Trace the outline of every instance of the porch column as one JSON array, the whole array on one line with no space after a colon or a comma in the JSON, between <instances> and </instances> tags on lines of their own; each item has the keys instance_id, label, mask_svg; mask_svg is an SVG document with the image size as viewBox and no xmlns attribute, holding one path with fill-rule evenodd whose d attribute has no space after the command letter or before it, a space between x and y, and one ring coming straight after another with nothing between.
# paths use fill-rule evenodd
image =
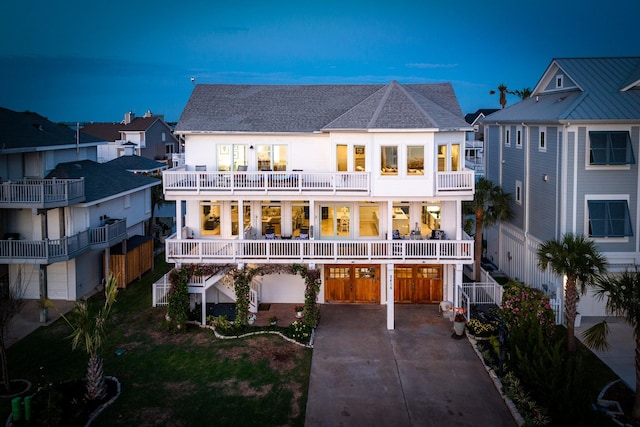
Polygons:
<instances>
[{"instance_id":1,"label":"porch column","mask_svg":"<svg viewBox=\"0 0 640 427\"><path fill-rule=\"evenodd\" d=\"M394 318L394 264L390 262L387 266L386 278L387 282L386 303L387 301L387 330L394 330L395 319Z\"/></svg>"},{"instance_id":2,"label":"porch column","mask_svg":"<svg viewBox=\"0 0 640 427\"><path fill-rule=\"evenodd\" d=\"M201 318L202 325L206 325L207 310L206 309L206 290L204 286L203 286L202 290L201 299L201 304L202 310L201 308L202 316L202 320Z\"/></svg>"},{"instance_id":3,"label":"porch column","mask_svg":"<svg viewBox=\"0 0 640 427\"><path fill-rule=\"evenodd\" d=\"M309 222L310 234L309 238L312 240L315 240L316 233L318 233L322 226L321 220L317 219L315 213L316 209L315 208L315 200L309 198ZM317 226L317 230L314 230L314 224L318 225Z\"/></svg>"},{"instance_id":4,"label":"porch column","mask_svg":"<svg viewBox=\"0 0 640 427\"><path fill-rule=\"evenodd\" d=\"M47 270L47 265L43 264L39 264L39 279L40 297L41 301L48 297ZM48 320L48 308L42 304L40 311L40 322L45 324Z\"/></svg>"},{"instance_id":5,"label":"porch column","mask_svg":"<svg viewBox=\"0 0 640 427\"><path fill-rule=\"evenodd\" d=\"M176 200L176 239L181 240L182 238L182 233L183 223L182 219L183 215L182 208L182 201L180 200Z\"/></svg>"},{"instance_id":6,"label":"porch column","mask_svg":"<svg viewBox=\"0 0 640 427\"><path fill-rule=\"evenodd\" d=\"M462 285L463 279L463 265L458 263L459 264L455 264L454 285L454 306L459 308L460 300L460 296L459 291Z\"/></svg>"},{"instance_id":7,"label":"porch column","mask_svg":"<svg viewBox=\"0 0 640 427\"><path fill-rule=\"evenodd\" d=\"M387 240L392 240L393 238L393 202L394 201L390 200L387 203L387 217L386 221L387 225L386 229L388 231L386 232Z\"/></svg>"},{"instance_id":8,"label":"porch column","mask_svg":"<svg viewBox=\"0 0 640 427\"><path fill-rule=\"evenodd\" d=\"M462 202L461 200L456 200L456 218L460 218L460 219L463 223ZM462 238L462 233L463 229L461 225L457 227L456 228L456 234L455 239L457 240L461 240Z\"/></svg>"},{"instance_id":9,"label":"porch column","mask_svg":"<svg viewBox=\"0 0 640 427\"><path fill-rule=\"evenodd\" d=\"M244 216L243 199L238 199L237 210L238 208L238 230L239 238L240 240L244 240L245 236L244 235Z\"/></svg>"}]
</instances>

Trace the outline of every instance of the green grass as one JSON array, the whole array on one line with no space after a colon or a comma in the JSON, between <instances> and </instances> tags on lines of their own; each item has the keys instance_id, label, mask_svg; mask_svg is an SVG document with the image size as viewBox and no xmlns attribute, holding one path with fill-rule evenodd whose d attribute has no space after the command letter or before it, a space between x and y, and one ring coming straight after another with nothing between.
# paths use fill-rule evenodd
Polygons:
<instances>
[{"instance_id":1,"label":"green grass","mask_svg":"<svg viewBox=\"0 0 640 427\"><path fill-rule=\"evenodd\" d=\"M244 425L265 426L280 425L303 426L304 422L312 351L291 343L274 334L228 340L217 340L210 330L190 326L187 333L175 334L164 328L165 308L151 308L151 285L171 267L158 256L155 270L119 292L112 317L112 324L103 352L105 374L117 377L122 385L122 395L91 425L96 426L139 426ZM10 378L25 378L37 385L40 367L45 367L48 383L84 377L88 357L81 351L72 351L68 337L70 330L61 319L49 326L42 327L9 348ZM0 419L6 419L10 411L10 399L0 399ZM116 349L127 350L123 355L116 356Z\"/></svg>"}]
</instances>

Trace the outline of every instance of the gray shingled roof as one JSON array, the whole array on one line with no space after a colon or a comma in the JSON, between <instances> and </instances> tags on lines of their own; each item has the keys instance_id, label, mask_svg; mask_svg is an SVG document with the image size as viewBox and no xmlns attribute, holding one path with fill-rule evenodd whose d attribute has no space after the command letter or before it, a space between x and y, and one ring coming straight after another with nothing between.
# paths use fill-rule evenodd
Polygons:
<instances>
[{"instance_id":1,"label":"gray shingled roof","mask_svg":"<svg viewBox=\"0 0 640 427\"><path fill-rule=\"evenodd\" d=\"M452 128L469 127L464 120L454 92L450 84L423 84L401 85L395 81L385 85L196 85L176 127L176 132L314 132L331 129L422 128Z\"/></svg>"},{"instance_id":2,"label":"gray shingled roof","mask_svg":"<svg viewBox=\"0 0 640 427\"><path fill-rule=\"evenodd\" d=\"M26 152L49 147L53 149L58 146L73 145L77 143L76 131L62 124L57 124L36 113L30 112L18 112L0 107L0 127L2 131L0 135L0 150L15 152ZM104 140L79 132L79 144L96 145Z\"/></svg>"},{"instance_id":3,"label":"gray shingled roof","mask_svg":"<svg viewBox=\"0 0 640 427\"><path fill-rule=\"evenodd\" d=\"M161 169L167 169L168 165L164 163L136 155L124 155L106 162L105 164L112 166L131 172L152 172Z\"/></svg>"},{"instance_id":4,"label":"gray shingled roof","mask_svg":"<svg viewBox=\"0 0 640 427\"><path fill-rule=\"evenodd\" d=\"M75 179L84 177L85 183L85 187L86 203L114 196L126 192L151 185L161 185L161 180L149 176L138 174L134 174L123 169L106 164L97 163L90 160L77 161L58 164L55 169L48 174L46 178Z\"/></svg>"},{"instance_id":5,"label":"gray shingled roof","mask_svg":"<svg viewBox=\"0 0 640 427\"><path fill-rule=\"evenodd\" d=\"M490 115L485 121L490 122L527 121L532 122L541 121L591 121L640 120L640 90L637 88L621 91L626 87L634 83L640 75L640 57L616 57L612 58L558 58L553 60L542 78L557 65L580 89L550 93L535 92L532 97Z\"/></svg>"}]
</instances>

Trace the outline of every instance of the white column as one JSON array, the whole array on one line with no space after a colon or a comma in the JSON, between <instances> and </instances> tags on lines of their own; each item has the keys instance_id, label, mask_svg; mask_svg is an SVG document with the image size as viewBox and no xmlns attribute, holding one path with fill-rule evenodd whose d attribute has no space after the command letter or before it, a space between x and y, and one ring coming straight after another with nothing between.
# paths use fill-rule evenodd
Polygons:
<instances>
[{"instance_id":1,"label":"white column","mask_svg":"<svg viewBox=\"0 0 640 427\"><path fill-rule=\"evenodd\" d=\"M238 212L237 211L238 217L238 228L239 238L240 240L244 240L244 216L243 199L239 199L238 202L237 206Z\"/></svg>"},{"instance_id":2,"label":"white column","mask_svg":"<svg viewBox=\"0 0 640 427\"><path fill-rule=\"evenodd\" d=\"M206 289L203 288L202 291L201 297L202 317L201 322L202 320L202 325L206 325L206 318L207 314L206 305Z\"/></svg>"},{"instance_id":3,"label":"white column","mask_svg":"<svg viewBox=\"0 0 640 427\"><path fill-rule=\"evenodd\" d=\"M386 219L387 225L386 229L387 231L387 240L392 240L393 228L393 202L394 201L390 200L387 203L387 221Z\"/></svg>"},{"instance_id":4,"label":"white column","mask_svg":"<svg viewBox=\"0 0 640 427\"><path fill-rule=\"evenodd\" d=\"M387 266L386 278L387 284L386 288L387 290L386 294L387 312L387 330L394 330L395 321L394 314L394 264L390 262Z\"/></svg>"},{"instance_id":5,"label":"white column","mask_svg":"<svg viewBox=\"0 0 640 427\"><path fill-rule=\"evenodd\" d=\"M182 210L182 200L176 200L175 204L176 206L176 239L180 240L181 238L182 240L182 232L183 224L182 219L183 215Z\"/></svg>"},{"instance_id":6,"label":"white column","mask_svg":"<svg viewBox=\"0 0 640 427\"><path fill-rule=\"evenodd\" d=\"M316 208L314 199L309 199L309 220L310 234L309 238L314 241L316 237L320 235L320 231L322 226L321 221L316 218ZM313 232L310 231L313 226Z\"/></svg>"},{"instance_id":7,"label":"white column","mask_svg":"<svg viewBox=\"0 0 640 427\"><path fill-rule=\"evenodd\" d=\"M459 290L462 284L463 272L463 265L461 264L455 264L454 285L454 306L458 307L460 300Z\"/></svg>"}]
</instances>

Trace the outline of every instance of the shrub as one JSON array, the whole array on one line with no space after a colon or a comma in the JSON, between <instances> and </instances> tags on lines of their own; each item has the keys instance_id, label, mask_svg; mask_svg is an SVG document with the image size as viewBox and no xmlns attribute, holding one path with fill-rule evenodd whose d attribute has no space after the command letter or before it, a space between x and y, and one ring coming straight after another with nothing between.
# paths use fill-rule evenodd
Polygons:
<instances>
[{"instance_id":1,"label":"shrub","mask_svg":"<svg viewBox=\"0 0 640 427\"><path fill-rule=\"evenodd\" d=\"M289 330L289 337L299 342L304 344L308 344L311 338L312 332L312 328L304 324L303 322L296 320L290 325Z\"/></svg>"},{"instance_id":2,"label":"shrub","mask_svg":"<svg viewBox=\"0 0 640 427\"><path fill-rule=\"evenodd\" d=\"M517 282L509 282L505 287L505 289L502 300L502 307L500 311L500 316L504 321L509 330L520 327L527 328L534 324L539 324L546 332L551 334L555 328L555 317L550 305L548 297L538 290Z\"/></svg>"}]
</instances>

